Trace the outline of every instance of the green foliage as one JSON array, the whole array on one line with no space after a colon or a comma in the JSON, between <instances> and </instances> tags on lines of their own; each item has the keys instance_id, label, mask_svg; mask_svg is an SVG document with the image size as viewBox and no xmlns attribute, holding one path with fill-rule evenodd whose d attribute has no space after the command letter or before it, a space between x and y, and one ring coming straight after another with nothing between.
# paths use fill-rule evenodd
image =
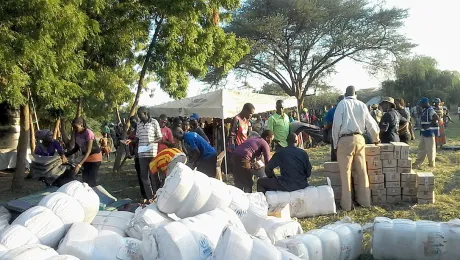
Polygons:
<instances>
[{"instance_id":1,"label":"green foliage","mask_svg":"<svg viewBox=\"0 0 460 260\"><path fill-rule=\"evenodd\" d=\"M260 75L277 84L289 95L297 97L299 101L305 97L307 92L322 78L333 71L335 65L342 60L347 58L368 64L371 68L376 69L383 67L385 59L388 55L399 56L407 52L414 46L399 31L407 14L407 10L395 8L386 9L376 4L372 4L365 0L329 0L321 1L299 0L248 0L238 12L234 13L233 20L228 27L227 31L234 32L237 36L251 39L251 53L238 64L238 68L253 73Z\"/></svg>"},{"instance_id":2,"label":"green foliage","mask_svg":"<svg viewBox=\"0 0 460 260\"><path fill-rule=\"evenodd\" d=\"M326 106L326 108L330 106L331 105L335 105L337 102L338 97L343 93L337 89L329 86L329 87L324 89L324 90L318 92L314 95L312 95L305 97L305 101L304 102L306 107L309 108L323 110Z\"/></svg>"},{"instance_id":3,"label":"green foliage","mask_svg":"<svg viewBox=\"0 0 460 260\"><path fill-rule=\"evenodd\" d=\"M280 86L274 83L265 83L262 87L262 89L258 91L257 92L257 93L264 94L282 96L287 96L287 95Z\"/></svg>"},{"instance_id":4,"label":"green foliage","mask_svg":"<svg viewBox=\"0 0 460 260\"><path fill-rule=\"evenodd\" d=\"M91 118L85 118L85 120L89 129L90 129L98 136L102 135L101 134L102 125L101 121L98 121Z\"/></svg>"},{"instance_id":5,"label":"green foliage","mask_svg":"<svg viewBox=\"0 0 460 260\"><path fill-rule=\"evenodd\" d=\"M389 80L382 83L382 93L387 96L397 97L401 97L414 104L423 96L429 97L430 99L439 98L450 103L456 103L460 102L460 73L452 71L442 71L437 68L437 63L434 58L423 56L414 56L416 57L402 59L398 60L394 67L396 78L395 80Z\"/></svg>"}]
</instances>

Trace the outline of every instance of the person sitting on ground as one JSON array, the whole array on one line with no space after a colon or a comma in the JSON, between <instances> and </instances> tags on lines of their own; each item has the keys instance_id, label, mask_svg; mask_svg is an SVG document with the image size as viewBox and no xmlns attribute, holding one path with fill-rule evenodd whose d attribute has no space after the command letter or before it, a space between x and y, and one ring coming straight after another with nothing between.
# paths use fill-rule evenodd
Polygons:
<instances>
[{"instance_id":1,"label":"person sitting on ground","mask_svg":"<svg viewBox=\"0 0 460 260\"><path fill-rule=\"evenodd\" d=\"M249 138L235 149L232 155L232 164L234 168L234 174L233 174L235 186L247 193L251 193L253 185L253 176L262 177L266 177L265 172L265 167L264 165L268 163L270 159L270 145L274 137L273 131L265 130L261 136ZM261 163L260 158L263 154L264 163Z\"/></svg>"},{"instance_id":2,"label":"person sitting on ground","mask_svg":"<svg viewBox=\"0 0 460 260\"><path fill-rule=\"evenodd\" d=\"M199 135L205 140L209 143L210 143L209 139L202 128L200 127L197 119L191 119L190 122L190 131L193 132L197 133Z\"/></svg>"},{"instance_id":3,"label":"person sitting on ground","mask_svg":"<svg viewBox=\"0 0 460 260\"><path fill-rule=\"evenodd\" d=\"M294 133L290 133L287 138L288 146L278 152L276 152L266 166L265 171L267 178L260 178L257 182L257 192L276 191L287 191L289 192L306 188L309 185L307 179L310 177L312 169L308 154L302 149L296 147L297 139L297 135ZM274 171L279 166L281 175L278 177L275 176Z\"/></svg>"},{"instance_id":4,"label":"person sitting on ground","mask_svg":"<svg viewBox=\"0 0 460 260\"><path fill-rule=\"evenodd\" d=\"M157 178L159 180L153 182L153 189L154 193L163 186L165 178L168 176L177 163L182 163L187 164L187 156L180 150L176 148L167 148L159 152L155 158L150 162L149 167L153 178Z\"/></svg>"},{"instance_id":5,"label":"person sitting on ground","mask_svg":"<svg viewBox=\"0 0 460 260\"><path fill-rule=\"evenodd\" d=\"M108 162L111 150L111 146L109 138L107 133L103 133L103 137L101 139L100 137L99 143L102 153L103 156L106 156Z\"/></svg>"},{"instance_id":6,"label":"person sitting on ground","mask_svg":"<svg viewBox=\"0 0 460 260\"><path fill-rule=\"evenodd\" d=\"M182 129L177 126L173 131L173 136L179 141L184 143L183 147L189 158L192 168L197 168L197 170L205 174L210 177L216 177L217 151L205 140L195 132L188 132L184 133Z\"/></svg>"},{"instance_id":7,"label":"person sitting on ground","mask_svg":"<svg viewBox=\"0 0 460 260\"><path fill-rule=\"evenodd\" d=\"M35 148L34 153L35 155L44 156L53 156L57 153L61 158L62 163L66 163L67 159L65 155L61 146L58 141L53 139L53 134L54 133L49 130L39 130L35 135L38 141L39 141Z\"/></svg>"}]
</instances>

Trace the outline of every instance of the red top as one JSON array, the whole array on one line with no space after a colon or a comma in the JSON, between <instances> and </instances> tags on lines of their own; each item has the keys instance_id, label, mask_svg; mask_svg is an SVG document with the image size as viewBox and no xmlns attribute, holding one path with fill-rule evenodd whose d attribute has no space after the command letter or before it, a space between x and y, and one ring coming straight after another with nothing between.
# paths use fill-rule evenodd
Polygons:
<instances>
[{"instance_id":1,"label":"red top","mask_svg":"<svg viewBox=\"0 0 460 260\"><path fill-rule=\"evenodd\" d=\"M241 118L240 115L238 115L234 117L230 131L230 143L231 145L234 140L234 144L237 146L241 144L246 140L248 136L248 132L250 125L250 124L249 120L245 118Z\"/></svg>"},{"instance_id":2,"label":"red top","mask_svg":"<svg viewBox=\"0 0 460 260\"><path fill-rule=\"evenodd\" d=\"M161 128L162 138L163 141L169 141L170 143L174 143L174 140L173 135L171 129L165 126L166 127ZM165 144L159 143L158 146L158 153L168 148Z\"/></svg>"}]
</instances>

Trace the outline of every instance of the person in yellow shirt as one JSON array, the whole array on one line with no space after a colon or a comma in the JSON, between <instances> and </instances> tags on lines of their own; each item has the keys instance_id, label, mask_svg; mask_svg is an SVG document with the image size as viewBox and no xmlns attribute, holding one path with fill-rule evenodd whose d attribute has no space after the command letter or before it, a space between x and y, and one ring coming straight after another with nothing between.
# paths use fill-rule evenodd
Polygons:
<instances>
[{"instance_id":1,"label":"person in yellow shirt","mask_svg":"<svg viewBox=\"0 0 460 260\"><path fill-rule=\"evenodd\" d=\"M164 180L169 174L176 164L180 162L185 164L187 161L187 156L181 150L174 148L167 148L158 153L156 157L155 156L149 165L150 170L153 175L153 178L157 178L159 180L153 182L153 189L154 195L158 189L163 185Z\"/></svg>"}]
</instances>

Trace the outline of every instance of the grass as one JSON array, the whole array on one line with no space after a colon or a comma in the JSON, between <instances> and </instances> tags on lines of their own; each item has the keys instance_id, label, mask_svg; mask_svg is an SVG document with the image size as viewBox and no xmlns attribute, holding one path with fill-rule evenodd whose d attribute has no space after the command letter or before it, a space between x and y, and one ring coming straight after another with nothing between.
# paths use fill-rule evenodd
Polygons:
<instances>
[{"instance_id":1,"label":"grass","mask_svg":"<svg viewBox=\"0 0 460 260\"><path fill-rule=\"evenodd\" d=\"M435 169L428 168L427 163L423 165L423 170L432 171L436 177L436 203L431 205L416 205L403 203L374 206L370 208L357 208L349 212L339 211L334 215L314 217L299 220L305 232L339 220L347 216L351 217L356 222L363 224L372 222L375 217L380 216L392 218L402 218L414 220L448 221L454 218L460 218L460 151L454 152L440 150L437 155L437 165ZM141 199L136 175L132 160L124 168L122 172L114 174L111 171L112 163L104 163L101 168L100 175L100 183L117 198L131 198L134 202ZM26 180L26 186L23 190L14 192L10 191L12 177L10 173L0 173L0 201L6 201L33 193L43 189L44 185L36 181ZM307 150L315 170L319 170L324 162L329 160L329 146ZM456 120L454 124L450 124L446 132L448 145L460 145L460 122ZM361 259L373 259L369 253L370 249L370 235L366 234L364 252ZM309 182L314 185L321 185L325 183L325 179L314 174ZM414 141L411 145L411 157L415 158L418 141Z\"/></svg>"}]
</instances>

